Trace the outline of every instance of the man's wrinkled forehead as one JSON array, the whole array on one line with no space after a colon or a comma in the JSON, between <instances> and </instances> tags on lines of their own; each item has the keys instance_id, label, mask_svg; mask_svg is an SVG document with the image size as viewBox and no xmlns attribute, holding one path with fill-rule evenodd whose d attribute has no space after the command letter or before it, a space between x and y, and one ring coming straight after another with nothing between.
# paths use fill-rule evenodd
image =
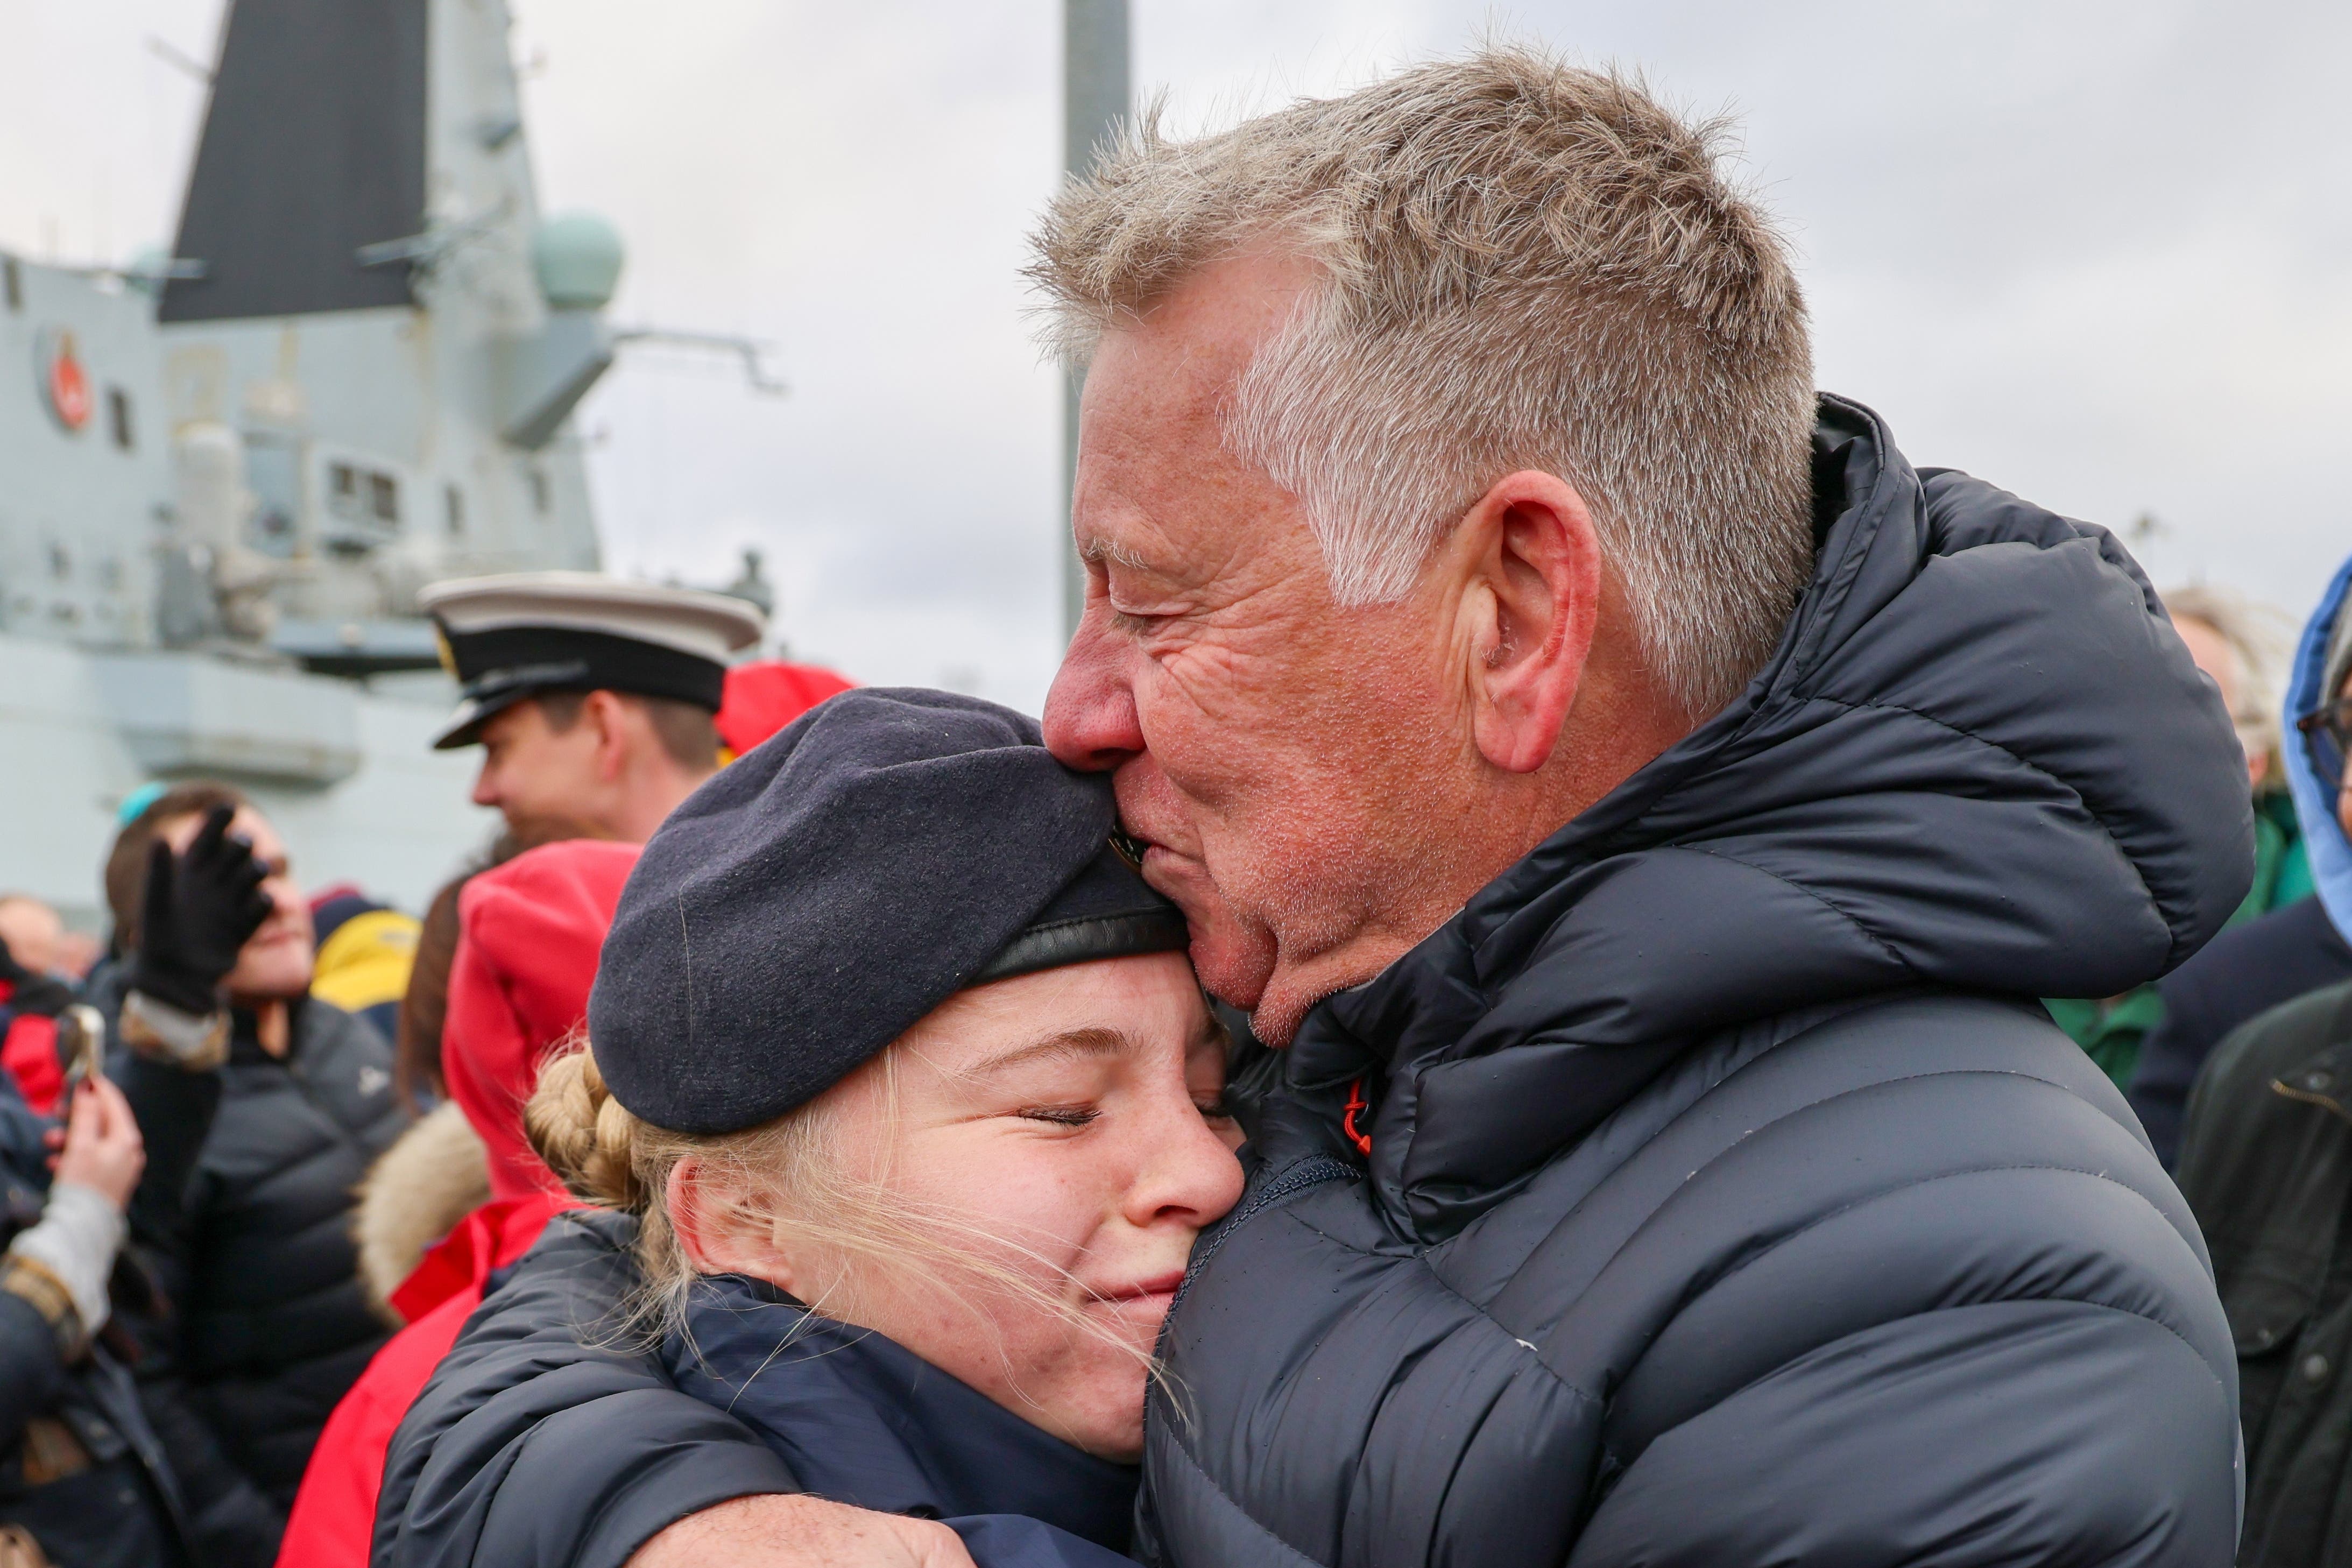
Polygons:
<instances>
[{"instance_id":1,"label":"man's wrinkled forehead","mask_svg":"<svg viewBox=\"0 0 2352 1568\"><path fill-rule=\"evenodd\" d=\"M1106 398L1121 416L1141 415L1186 422L1216 420L1233 386L1267 338L1289 320L1320 276L1313 265L1292 254L1251 253L1216 262L1178 285L1139 314L1113 321L1096 342L1087 375L1087 406Z\"/></svg>"},{"instance_id":2,"label":"man's wrinkled forehead","mask_svg":"<svg viewBox=\"0 0 2352 1568\"><path fill-rule=\"evenodd\" d=\"M1203 338L1186 332L1183 319L1167 320L1157 314L1108 332L1090 366L1081 403L1081 470L1125 472L1164 467L1179 447L1192 449L1221 444L1223 414L1234 383L1248 364L1253 344L1227 334Z\"/></svg>"},{"instance_id":3,"label":"man's wrinkled forehead","mask_svg":"<svg viewBox=\"0 0 2352 1568\"><path fill-rule=\"evenodd\" d=\"M1202 542L1189 523L1236 501L1244 513L1267 478L1229 451L1223 426L1236 385L1266 338L1286 320L1313 275L1296 258L1240 257L1205 269L1143 313L1106 330L1089 369L1084 397L1075 527L1077 545L1086 559L1166 576L1190 576L1213 563L1188 559Z\"/></svg>"}]
</instances>

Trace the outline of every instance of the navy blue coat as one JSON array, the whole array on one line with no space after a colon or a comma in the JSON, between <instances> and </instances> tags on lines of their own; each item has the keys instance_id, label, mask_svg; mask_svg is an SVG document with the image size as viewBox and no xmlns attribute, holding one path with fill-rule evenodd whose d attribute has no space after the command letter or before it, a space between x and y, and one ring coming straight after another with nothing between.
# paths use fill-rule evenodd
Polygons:
<instances>
[{"instance_id":1,"label":"navy blue coat","mask_svg":"<svg viewBox=\"0 0 2352 1568\"><path fill-rule=\"evenodd\" d=\"M1252 1184L1234 1215L1200 1247L1161 1347L1188 1411L1151 1402L1139 1549L1179 1568L1826 1563L2215 1564L2230 1560L2237 1524L2235 1359L2198 1230L2116 1090L2029 999L2117 994L2178 966L2235 910L2252 874L2252 825L2229 719L2116 542L1958 473L1912 470L1866 409L1825 398L1815 453L1818 571L1772 659L1742 697L1503 875L1410 955L1309 1016L1261 1121ZM751 1479L745 1449L653 1366L575 1343L596 1295L571 1289L489 1300L394 1445L378 1563L618 1563L621 1542L561 1521L587 1510L634 1511L633 1531ZM1356 1086L1376 1103L1368 1161L1341 1130Z\"/></svg>"},{"instance_id":2,"label":"navy blue coat","mask_svg":"<svg viewBox=\"0 0 2352 1568\"><path fill-rule=\"evenodd\" d=\"M389 1335L360 1281L350 1221L358 1183L406 1122L393 1093L391 1047L365 1021L311 997L296 1007L291 1048L282 1061L264 1052L241 1013L227 1061L217 1072L190 1073L117 1047L110 1065L146 1136L148 1163L130 1209L131 1241L162 1283L173 1314L140 1325L146 1351L139 1373L151 1419L174 1456L200 1552L214 1565L267 1564L274 1561L285 1516L318 1436L333 1408Z\"/></svg>"},{"instance_id":3,"label":"navy blue coat","mask_svg":"<svg viewBox=\"0 0 2352 1568\"><path fill-rule=\"evenodd\" d=\"M709 1279L695 1288L683 1324L667 1336L662 1360L680 1388L746 1423L809 1493L862 1508L944 1521L961 1536L979 1568L1121 1568L1130 1535L1138 1471L1079 1451L881 1334L823 1318L764 1282L730 1276Z\"/></svg>"}]
</instances>

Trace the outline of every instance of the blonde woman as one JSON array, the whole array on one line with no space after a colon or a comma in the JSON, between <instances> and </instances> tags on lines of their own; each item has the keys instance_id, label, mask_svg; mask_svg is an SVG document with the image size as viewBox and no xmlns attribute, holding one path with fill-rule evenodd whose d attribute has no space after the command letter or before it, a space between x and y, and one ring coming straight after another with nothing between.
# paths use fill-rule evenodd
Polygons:
<instances>
[{"instance_id":1,"label":"blonde woman","mask_svg":"<svg viewBox=\"0 0 2352 1568\"><path fill-rule=\"evenodd\" d=\"M1199 1233L1234 1204L1242 1180L1221 1098L1226 1044L1184 956L1185 924L1115 849L1108 782L1062 769L1019 715L946 693L865 691L841 696L698 791L651 843L622 899L593 994L587 1046L548 1065L526 1112L534 1145L575 1193L612 1214L557 1225L546 1245L630 1249L642 1282L601 1340L612 1362L651 1354L705 1409L700 1423L625 1392L567 1413L565 1436L516 1444L501 1501L517 1530L580 1531L581 1559L661 1561L658 1530L569 1495L563 1474L575 1446L640 1447L654 1466L740 1423L774 1460L717 1483L726 1497L793 1492L869 1510L912 1552L942 1520L983 1568L1117 1563L1128 1544L1152 1347ZM511 1426L495 1407L447 1430L443 1445L504 1442ZM417 1426L452 1420L428 1389L394 1448L396 1470ZM420 1559L440 1521L399 1521ZM455 1356L532 1353L528 1346L460 1344ZM500 1560L495 1506L479 1560Z\"/></svg>"}]
</instances>

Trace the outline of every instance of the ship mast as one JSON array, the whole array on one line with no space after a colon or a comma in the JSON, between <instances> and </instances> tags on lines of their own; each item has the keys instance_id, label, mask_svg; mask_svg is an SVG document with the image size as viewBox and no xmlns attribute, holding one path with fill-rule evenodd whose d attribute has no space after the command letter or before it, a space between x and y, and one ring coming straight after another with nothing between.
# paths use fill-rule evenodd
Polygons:
<instances>
[{"instance_id":1,"label":"ship mast","mask_svg":"<svg viewBox=\"0 0 2352 1568\"><path fill-rule=\"evenodd\" d=\"M1064 142L1066 179L1084 176L1097 148L1113 134L1130 109L1130 52L1129 0L1064 0ZM1067 540L1077 444L1082 370L1065 366L1063 414L1062 600L1065 637L1075 633L1083 608L1086 581L1084 571Z\"/></svg>"}]
</instances>

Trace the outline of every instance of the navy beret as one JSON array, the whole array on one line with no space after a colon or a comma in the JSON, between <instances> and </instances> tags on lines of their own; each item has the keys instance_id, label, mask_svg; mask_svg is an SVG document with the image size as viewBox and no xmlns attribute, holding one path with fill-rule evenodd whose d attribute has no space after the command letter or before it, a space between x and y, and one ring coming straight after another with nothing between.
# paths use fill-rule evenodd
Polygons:
<instances>
[{"instance_id":1,"label":"navy beret","mask_svg":"<svg viewBox=\"0 0 2352 1568\"><path fill-rule=\"evenodd\" d=\"M1058 964L1185 947L1184 921L1114 847L1115 812L1108 776L1067 770L1045 749L1035 721L977 699L928 689L856 689L832 698L713 777L677 809L649 842L623 891L588 1006L589 1033L603 1078L622 1106L657 1127L703 1135L765 1123L823 1092L963 987Z\"/></svg>"}]
</instances>

